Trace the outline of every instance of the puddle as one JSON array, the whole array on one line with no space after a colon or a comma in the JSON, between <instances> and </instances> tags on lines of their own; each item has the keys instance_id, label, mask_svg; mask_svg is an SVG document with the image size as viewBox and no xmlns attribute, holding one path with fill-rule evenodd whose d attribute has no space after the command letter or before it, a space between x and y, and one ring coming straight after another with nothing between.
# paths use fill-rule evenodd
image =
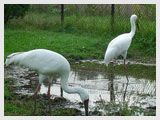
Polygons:
<instances>
[{"instance_id":1,"label":"puddle","mask_svg":"<svg viewBox=\"0 0 160 120\"><path fill-rule=\"evenodd\" d=\"M157 66L155 65L157 64L153 63L148 62L150 63L145 63L132 60L126 60L126 64L137 64L147 66ZM89 62L93 63L104 64L104 60L81 60L78 62ZM116 61L116 65L117 63L118 65L123 64L123 60L121 59L117 59Z\"/></svg>"},{"instance_id":2,"label":"puddle","mask_svg":"<svg viewBox=\"0 0 160 120\"><path fill-rule=\"evenodd\" d=\"M97 113L94 114L94 110L99 106L99 102L103 100L106 104L107 103L115 101L116 104L122 103L124 98L124 93L125 95L125 100L129 102L129 106L136 105L134 106L139 106L142 108L146 109L149 107L155 107L156 105L156 81L142 78L137 78L139 79L129 76L127 76L128 78L128 82L126 76L123 75L119 75L115 74L116 75L108 74L103 71L93 71L86 69L79 68L75 68L71 66L71 70L69 80L69 85L74 87L79 86L80 86L86 89L89 94L90 98L89 105L89 109L92 113L92 115L97 115ZM20 66L13 65L5 69L5 78L13 78L14 80L13 86L17 89L14 92L24 95L32 95L35 90L38 83L38 75L36 72ZM81 102L79 95L75 94L68 94L64 92L63 96L72 103L75 103L73 104L69 104L64 107L75 107L83 112L84 115L84 110L79 103ZM51 91L52 99L56 97L60 96L60 79L58 75L55 75L55 81L53 81L53 83L51 87ZM47 82L44 82L44 83L41 87L39 94L46 94L48 89L47 84L48 86ZM101 111L101 115L104 115L106 110L102 107L101 108L100 106L99 111ZM83 62L87 62L85 61L80 61ZM150 65L147 66L150 67Z\"/></svg>"}]
</instances>

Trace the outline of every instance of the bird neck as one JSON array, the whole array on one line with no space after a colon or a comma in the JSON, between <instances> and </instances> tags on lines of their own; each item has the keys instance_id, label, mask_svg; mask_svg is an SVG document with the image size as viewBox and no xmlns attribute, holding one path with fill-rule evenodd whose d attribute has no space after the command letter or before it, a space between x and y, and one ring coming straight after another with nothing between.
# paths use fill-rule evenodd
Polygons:
<instances>
[{"instance_id":1,"label":"bird neck","mask_svg":"<svg viewBox=\"0 0 160 120\"><path fill-rule=\"evenodd\" d=\"M135 34L136 28L135 21L132 19L130 20L131 24L131 32L130 33L132 39Z\"/></svg>"},{"instance_id":2,"label":"bird neck","mask_svg":"<svg viewBox=\"0 0 160 120\"><path fill-rule=\"evenodd\" d=\"M62 89L66 92L70 94L79 94L80 97L82 101L86 100L87 97L88 99L88 95L84 89L79 87L72 87L68 86L68 84L69 72L68 71L62 74L61 75L61 83L60 81Z\"/></svg>"},{"instance_id":3,"label":"bird neck","mask_svg":"<svg viewBox=\"0 0 160 120\"><path fill-rule=\"evenodd\" d=\"M61 83L60 81L62 89L66 92L70 94L78 93L76 89L69 86L68 85L69 72L65 72L65 74L64 72L62 76L61 74Z\"/></svg>"}]
</instances>

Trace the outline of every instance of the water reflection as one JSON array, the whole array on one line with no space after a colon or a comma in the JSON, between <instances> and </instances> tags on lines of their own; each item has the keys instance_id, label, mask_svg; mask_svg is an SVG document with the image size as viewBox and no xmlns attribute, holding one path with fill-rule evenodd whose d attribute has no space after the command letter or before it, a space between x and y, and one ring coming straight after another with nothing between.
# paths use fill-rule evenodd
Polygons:
<instances>
[{"instance_id":1,"label":"water reflection","mask_svg":"<svg viewBox=\"0 0 160 120\"><path fill-rule=\"evenodd\" d=\"M113 80L115 79L115 68L113 64L111 70L110 68L110 73L108 74L108 78L110 82L109 86L108 84L108 89L110 92L110 102L115 103L115 99L114 88L114 84Z\"/></svg>"}]
</instances>

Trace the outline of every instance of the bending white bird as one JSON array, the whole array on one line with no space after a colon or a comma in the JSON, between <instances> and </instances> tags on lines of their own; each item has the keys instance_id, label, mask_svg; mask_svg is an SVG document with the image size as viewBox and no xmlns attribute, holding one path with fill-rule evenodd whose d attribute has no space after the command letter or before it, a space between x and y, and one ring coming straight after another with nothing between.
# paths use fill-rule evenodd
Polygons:
<instances>
[{"instance_id":1,"label":"bending white bird","mask_svg":"<svg viewBox=\"0 0 160 120\"><path fill-rule=\"evenodd\" d=\"M66 92L70 94L75 94L75 93L79 94L81 99L84 104L85 108L85 112L87 116L88 114L88 108L89 96L88 94L83 88L71 87L68 86L68 81L70 70L70 65L68 61L61 55L55 52L49 50L41 49L37 49L26 52L20 52L14 53L8 56L7 56L5 64L7 66L11 64L17 64L25 66L37 71L39 74L39 83L34 94L35 98L35 102L36 101L37 93L40 88L40 86L47 77L49 81L48 88L48 96L50 101L50 85L53 79L53 73L59 73L61 77L61 81L60 82L62 89ZM36 102L35 103L36 105ZM36 107L35 108L36 110Z\"/></svg>"},{"instance_id":2,"label":"bending white bird","mask_svg":"<svg viewBox=\"0 0 160 120\"><path fill-rule=\"evenodd\" d=\"M115 57L115 60L118 56L122 55L124 59L124 67L126 70L126 66L125 62L127 54L127 51L130 46L132 39L135 34L136 29L136 25L135 23L137 19L137 16L136 15L132 15L130 19L131 27L131 32L129 33L127 33L120 35L112 40L109 44L105 54L104 61L104 62L106 65L107 67L109 63L109 62L113 60Z\"/></svg>"}]
</instances>

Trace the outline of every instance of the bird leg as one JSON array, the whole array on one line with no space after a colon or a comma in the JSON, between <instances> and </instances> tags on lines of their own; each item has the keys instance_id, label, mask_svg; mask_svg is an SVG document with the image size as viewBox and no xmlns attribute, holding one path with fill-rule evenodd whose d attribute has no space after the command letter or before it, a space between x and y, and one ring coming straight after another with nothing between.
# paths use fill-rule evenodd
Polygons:
<instances>
[{"instance_id":1,"label":"bird leg","mask_svg":"<svg viewBox=\"0 0 160 120\"><path fill-rule=\"evenodd\" d=\"M50 87L51 83L48 83L48 93L47 94L50 99Z\"/></svg>"},{"instance_id":2,"label":"bird leg","mask_svg":"<svg viewBox=\"0 0 160 120\"><path fill-rule=\"evenodd\" d=\"M61 86L61 97L63 97L63 90Z\"/></svg>"},{"instance_id":3,"label":"bird leg","mask_svg":"<svg viewBox=\"0 0 160 120\"><path fill-rule=\"evenodd\" d=\"M126 94L128 85L129 79L128 78L128 74L126 69L125 58L124 61L124 73L125 71L127 81L125 90L123 96L123 103L125 100Z\"/></svg>"},{"instance_id":4,"label":"bird leg","mask_svg":"<svg viewBox=\"0 0 160 120\"><path fill-rule=\"evenodd\" d=\"M113 67L115 71L116 62L116 59L114 59L113 63Z\"/></svg>"},{"instance_id":5,"label":"bird leg","mask_svg":"<svg viewBox=\"0 0 160 120\"><path fill-rule=\"evenodd\" d=\"M51 107L50 94L50 89L51 83L48 83L48 95L49 107L49 112L51 115Z\"/></svg>"},{"instance_id":6,"label":"bird leg","mask_svg":"<svg viewBox=\"0 0 160 120\"><path fill-rule=\"evenodd\" d=\"M125 59L124 60L124 70L126 70L126 66Z\"/></svg>"},{"instance_id":7,"label":"bird leg","mask_svg":"<svg viewBox=\"0 0 160 120\"><path fill-rule=\"evenodd\" d=\"M114 58L113 62L111 62L109 63L113 64L113 70L115 71L116 60Z\"/></svg>"},{"instance_id":8,"label":"bird leg","mask_svg":"<svg viewBox=\"0 0 160 120\"><path fill-rule=\"evenodd\" d=\"M37 94L40 88L40 84L39 83L35 91L34 96L34 114L36 111L36 104Z\"/></svg>"}]
</instances>

